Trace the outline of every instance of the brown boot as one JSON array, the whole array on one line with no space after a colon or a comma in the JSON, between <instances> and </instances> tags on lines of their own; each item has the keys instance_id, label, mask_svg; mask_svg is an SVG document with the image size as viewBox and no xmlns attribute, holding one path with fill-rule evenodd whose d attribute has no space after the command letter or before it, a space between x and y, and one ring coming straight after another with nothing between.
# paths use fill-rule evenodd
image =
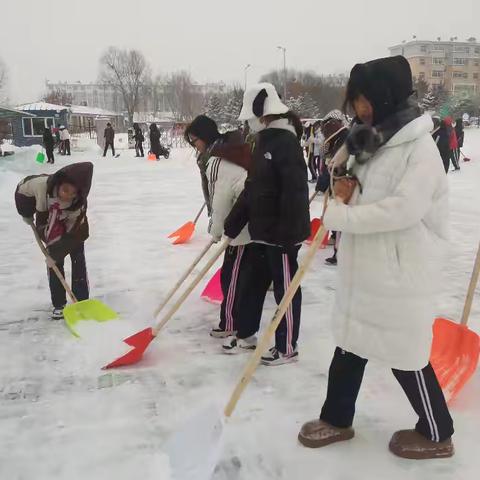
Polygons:
<instances>
[{"instance_id":1,"label":"brown boot","mask_svg":"<svg viewBox=\"0 0 480 480\"><path fill-rule=\"evenodd\" d=\"M354 429L350 427L348 428L341 428L333 426L321 420L314 420L304 424L301 429L298 435L298 439L303 446L310 448L320 448L336 442L348 440L354 437Z\"/></svg>"},{"instance_id":2,"label":"brown boot","mask_svg":"<svg viewBox=\"0 0 480 480\"><path fill-rule=\"evenodd\" d=\"M446 458L453 456L454 452L454 447L451 438L441 442L435 442L428 439L414 430L402 430L394 433L389 444L389 448L392 453L400 457L410 459L423 459Z\"/></svg>"}]
</instances>

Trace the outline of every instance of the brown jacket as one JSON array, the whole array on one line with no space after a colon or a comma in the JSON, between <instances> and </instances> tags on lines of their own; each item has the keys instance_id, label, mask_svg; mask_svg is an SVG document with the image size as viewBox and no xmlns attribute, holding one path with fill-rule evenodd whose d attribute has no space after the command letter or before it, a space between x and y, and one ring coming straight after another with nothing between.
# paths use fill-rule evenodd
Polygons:
<instances>
[{"instance_id":1,"label":"brown jacket","mask_svg":"<svg viewBox=\"0 0 480 480\"><path fill-rule=\"evenodd\" d=\"M49 254L57 261L62 259L88 238L89 234L88 220L86 215L87 207L87 197L90 190L93 172L93 164L89 162L81 162L64 167L52 175L45 174L28 176L19 183L15 192L15 202L18 213L24 217L35 217L35 223L40 236L44 239L45 229L49 221L49 205L55 198L58 186L65 182L71 183L77 187L78 194L71 205L61 210L67 232L57 241L49 246Z\"/></svg>"}]
</instances>

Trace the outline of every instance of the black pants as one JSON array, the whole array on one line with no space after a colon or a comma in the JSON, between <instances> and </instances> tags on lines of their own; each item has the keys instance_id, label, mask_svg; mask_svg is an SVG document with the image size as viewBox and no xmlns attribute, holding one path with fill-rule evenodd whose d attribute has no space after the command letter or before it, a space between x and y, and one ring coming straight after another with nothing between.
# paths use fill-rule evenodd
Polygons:
<instances>
[{"instance_id":1,"label":"black pants","mask_svg":"<svg viewBox=\"0 0 480 480\"><path fill-rule=\"evenodd\" d=\"M135 148L136 152L136 156L144 156L143 143L142 141L136 141Z\"/></svg>"},{"instance_id":2,"label":"black pants","mask_svg":"<svg viewBox=\"0 0 480 480\"><path fill-rule=\"evenodd\" d=\"M457 156L457 149L452 149L451 152L451 160L452 164L456 170L460 168L459 167Z\"/></svg>"},{"instance_id":3,"label":"black pants","mask_svg":"<svg viewBox=\"0 0 480 480\"><path fill-rule=\"evenodd\" d=\"M447 173L449 172L450 162L450 153L446 154L446 153L442 155L442 159L445 171Z\"/></svg>"},{"instance_id":4,"label":"black pants","mask_svg":"<svg viewBox=\"0 0 480 480\"><path fill-rule=\"evenodd\" d=\"M313 179L317 179L318 174L317 173L315 166L315 158L312 153L309 155L308 164L308 168L311 174L312 178Z\"/></svg>"},{"instance_id":5,"label":"black pants","mask_svg":"<svg viewBox=\"0 0 480 480\"><path fill-rule=\"evenodd\" d=\"M256 284L253 280L260 265L264 264L254 243L242 246L228 247L225 253L221 273L221 282L223 297L220 313L221 320L219 325L220 329L228 331L237 331L239 338L246 338L256 333L261 317L263 308L264 298L258 296ZM250 326L252 322L257 328L251 331Z\"/></svg>"},{"instance_id":6,"label":"black pants","mask_svg":"<svg viewBox=\"0 0 480 480\"><path fill-rule=\"evenodd\" d=\"M51 147L46 147L46 151L47 159L49 163L54 163L54 148L53 146Z\"/></svg>"},{"instance_id":7,"label":"black pants","mask_svg":"<svg viewBox=\"0 0 480 480\"><path fill-rule=\"evenodd\" d=\"M245 268L245 275L240 277L239 290L239 301L241 305L248 305L239 317L236 330L238 338L245 338L258 332L265 298L268 289L273 280L275 301L279 304L283 296L298 268L297 261L299 246L284 248L254 243L248 246L252 249L248 258L249 268ZM301 290L299 287L288 309L276 331L275 346L279 351L285 354L291 354L296 347L299 333L302 297ZM246 286L244 282L249 282Z\"/></svg>"},{"instance_id":8,"label":"black pants","mask_svg":"<svg viewBox=\"0 0 480 480\"><path fill-rule=\"evenodd\" d=\"M71 155L70 144L70 140L68 139L63 141L63 154L70 155Z\"/></svg>"},{"instance_id":9,"label":"black pants","mask_svg":"<svg viewBox=\"0 0 480 480\"><path fill-rule=\"evenodd\" d=\"M103 155L105 158L108 148L111 147L113 157L114 155L115 157L115 152L114 145L113 141L106 141Z\"/></svg>"},{"instance_id":10,"label":"black pants","mask_svg":"<svg viewBox=\"0 0 480 480\"><path fill-rule=\"evenodd\" d=\"M453 422L448 410L442 391L432 367L429 363L424 369L417 371L406 371L391 369L404 391L419 419L416 425L416 431L427 438L439 442L449 438L453 433ZM355 404L362 381L365 368L368 360L343 350L337 346L329 370L327 397L322 409L320 418L332 425L343 428L351 427L355 412Z\"/></svg>"},{"instance_id":11,"label":"black pants","mask_svg":"<svg viewBox=\"0 0 480 480\"><path fill-rule=\"evenodd\" d=\"M77 300L81 301L89 298L89 290L84 248L83 242L80 246L70 253L71 262L72 284L72 290ZM67 303L65 290L63 286L52 269L48 269L49 286L50 288L51 298L54 308L61 308ZM64 259L60 262L57 262L57 266L64 277Z\"/></svg>"}]
</instances>

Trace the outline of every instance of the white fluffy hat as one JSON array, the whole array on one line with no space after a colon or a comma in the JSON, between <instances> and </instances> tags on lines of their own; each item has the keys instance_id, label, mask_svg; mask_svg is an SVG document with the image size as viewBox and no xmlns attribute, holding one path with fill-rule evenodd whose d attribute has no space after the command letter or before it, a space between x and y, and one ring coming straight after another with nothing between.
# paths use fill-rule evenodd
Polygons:
<instances>
[{"instance_id":1,"label":"white fluffy hat","mask_svg":"<svg viewBox=\"0 0 480 480\"><path fill-rule=\"evenodd\" d=\"M244 94L242 108L238 120L249 120L256 117L259 118L266 115L285 114L289 109L281 100L274 86L270 83L258 83L247 89Z\"/></svg>"}]
</instances>

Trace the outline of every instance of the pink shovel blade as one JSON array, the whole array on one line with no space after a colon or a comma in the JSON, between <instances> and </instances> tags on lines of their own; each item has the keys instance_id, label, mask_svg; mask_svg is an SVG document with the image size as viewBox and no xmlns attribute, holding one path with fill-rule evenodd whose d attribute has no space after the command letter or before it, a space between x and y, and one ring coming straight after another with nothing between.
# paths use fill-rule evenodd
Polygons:
<instances>
[{"instance_id":1,"label":"pink shovel blade","mask_svg":"<svg viewBox=\"0 0 480 480\"><path fill-rule=\"evenodd\" d=\"M220 267L210 280L201 295L201 298L209 302L216 304L221 304L223 300L223 295L222 291L220 278L221 274L221 269Z\"/></svg>"},{"instance_id":2,"label":"pink shovel blade","mask_svg":"<svg viewBox=\"0 0 480 480\"><path fill-rule=\"evenodd\" d=\"M168 238L176 238L173 242L174 245L178 244L182 244L188 242L193 234L195 229L195 224L191 221L186 223L181 227L174 232L169 235Z\"/></svg>"},{"instance_id":3,"label":"pink shovel blade","mask_svg":"<svg viewBox=\"0 0 480 480\"><path fill-rule=\"evenodd\" d=\"M123 340L128 345L134 347L128 353L120 357L103 367L103 369L107 369L130 365L137 363L141 360L145 351L154 338L153 332L151 326Z\"/></svg>"}]
</instances>

